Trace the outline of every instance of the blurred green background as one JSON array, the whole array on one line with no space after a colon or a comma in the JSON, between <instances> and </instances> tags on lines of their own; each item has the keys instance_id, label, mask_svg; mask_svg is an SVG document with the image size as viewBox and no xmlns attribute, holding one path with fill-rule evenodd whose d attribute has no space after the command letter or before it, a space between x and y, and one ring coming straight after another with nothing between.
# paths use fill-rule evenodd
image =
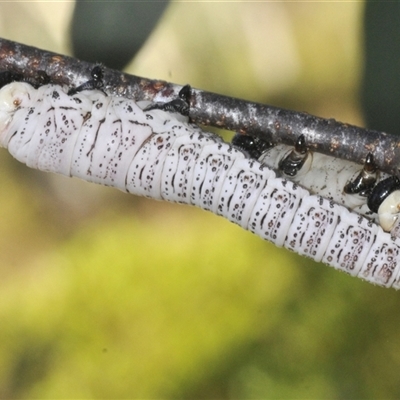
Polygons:
<instances>
[{"instance_id":1,"label":"blurred green background","mask_svg":"<svg viewBox=\"0 0 400 400\"><path fill-rule=\"evenodd\" d=\"M1 150L0 165L0 399L60 398L223 399L307 399L400 398L400 347L400 294L390 289L379 288L276 247L218 217L198 209L139 198L112 189L27 169ZM92 12L74 15L74 2L0 3L0 37L70 55L73 48L83 58L85 46L79 45L79 37L89 36L78 22L81 17L97 43L103 43L106 54L112 35L117 34L115 47L125 41L130 57L113 56L127 72L177 83L311 113L365 126L359 92L368 93L363 75L372 79L375 75L365 66L364 15L374 16L390 3L379 3L375 12L366 12L363 2L199 2L172 3L145 16L161 16L154 30L141 28L138 20L147 21L137 10L128 20L128 40L121 34L125 19L117 15L111 28L97 15L103 3L91 2ZM389 45L392 41L399 14L386 9L379 32ZM372 97L392 91L394 83L371 92ZM140 36L153 32L136 55ZM380 111L373 107L367 120L371 123ZM388 76L391 63L383 65L382 75ZM88 58L102 56L88 50ZM129 34L138 44L130 47ZM115 2L114 7L123 7L124 2Z\"/></svg>"}]
</instances>

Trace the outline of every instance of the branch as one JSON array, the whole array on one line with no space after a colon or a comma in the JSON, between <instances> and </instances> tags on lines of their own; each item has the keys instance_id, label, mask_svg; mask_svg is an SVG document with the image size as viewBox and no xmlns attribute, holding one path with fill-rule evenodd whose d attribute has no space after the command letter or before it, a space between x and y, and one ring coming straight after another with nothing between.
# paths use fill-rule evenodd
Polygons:
<instances>
[{"instance_id":1,"label":"branch","mask_svg":"<svg viewBox=\"0 0 400 400\"><path fill-rule=\"evenodd\" d=\"M191 101L190 117L193 123L222 128L254 135L269 141L293 144L300 134L304 134L308 145L314 151L363 164L367 154L371 151L379 168L391 174L398 175L400 170L400 140L395 136L338 122L333 119L324 119L307 114L229 97L194 89ZM90 79L94 65L71 57L60 55L10 41L0 38L0 70L8 70L20 73L25 77L35 77L38 70L46 71L53 83L76 86ZM104 68L105 91L110 94L140 100L169 101L176 98L181 86L163 81L143 78Z\"/></svg>"}]
</instances>

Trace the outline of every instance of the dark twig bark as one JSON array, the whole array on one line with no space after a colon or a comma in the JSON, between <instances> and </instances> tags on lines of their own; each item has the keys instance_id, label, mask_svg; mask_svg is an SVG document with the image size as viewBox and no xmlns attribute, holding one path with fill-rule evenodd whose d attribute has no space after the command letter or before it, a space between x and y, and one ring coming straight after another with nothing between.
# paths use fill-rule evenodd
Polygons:
<instances>
[{"instance_id":1,"label":"dark twig bark","mask_svg":"<svg viewBox=\"0 0 400 400\"><path fill-rule=\"evenodd\" d=\"M372 152L379 168L389 173L399 175L400 169L400 140L395 136L338 122L332 119L323 119L304 113L287 110L194 89L191 101L190 117L193 123L218 127L249 134L271 141L292 144L300 134L304 134L308 145L312 150L362 164L368 152ZM50 76L53 83L63 84L74 87L91 78L90 72L95 65L69 57L49 52L3 39L0 39L0 70L8 70L21 73L26 77L34 77L38 70L43 70ZM164 81L147 79L126 74L110 69L104 68L105 91L110 94L123 96L137 100L169 101L176 97L181 87Z\"/></svg>"}]
</instances>

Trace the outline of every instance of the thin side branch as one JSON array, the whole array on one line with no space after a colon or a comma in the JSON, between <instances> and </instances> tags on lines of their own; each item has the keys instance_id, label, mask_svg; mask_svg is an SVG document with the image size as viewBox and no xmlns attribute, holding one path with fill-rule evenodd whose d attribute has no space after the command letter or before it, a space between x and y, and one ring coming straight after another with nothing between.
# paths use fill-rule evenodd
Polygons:
<instances>
[{"instance_id":1,"label":"thin side branch","mask_svg":"<svg viewBox=\"0 0 400 400\"><path fill-rule=\"evenodd\" d=\"M304 134L308 145L312 150L336 157L353 161L362 164L370 151L373 155L379 168L391 174L400 175L400 141L398 137L381 132L366 129L338 122L333 119L324 119L304 113L287 110L198 90L193 90L190 113L191 120L196 124L212 126L254 135L269 141L293 144L300 134ZM39 70L45 71L50 77L53 83L62 84L74 87L92 78L90 74L95 65L71 57L60 55L0 38L0 70L7 70L21 73L25 77L35 77ZM140 100L170 101L177 96L181 86L163 81L143 78L104 68L105 91L110 94Z\"/></svg>"}]
</instances>

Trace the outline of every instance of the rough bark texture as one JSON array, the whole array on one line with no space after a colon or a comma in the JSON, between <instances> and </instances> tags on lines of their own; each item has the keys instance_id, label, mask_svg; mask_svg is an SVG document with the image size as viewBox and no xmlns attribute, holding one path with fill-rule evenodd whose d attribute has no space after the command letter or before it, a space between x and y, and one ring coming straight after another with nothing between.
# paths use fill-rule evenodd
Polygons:
<instances>
[{"instance_id":1,"label":"rough bark texture","mask_svg":"<svg viewBox=\"0 0 400 400\"><path fill-rule=\"evenodd\" d=\"M379 168L391 174L399 175L400 167L400 140L395 136L338 122L333 119L320 118L304 113L287 110L198 90L193 90L191 101L190 118L196 124L212 126L254 135L269 141L293 144L300 134L304 134L308 145L312 150L336 157L353 161L362 164L367 154L372 152ZM39 70L45 71L50 77L52 83L76 86L90 79L94 65L74 58L53 53L0 38L0 71L6 70L20 73L27 78L35 76ZM141 100L169 101L176 97L181 87L164 81L148 79L130 75L104 67L105 91L110 94Z\"/></svg>"}]
</instances>

